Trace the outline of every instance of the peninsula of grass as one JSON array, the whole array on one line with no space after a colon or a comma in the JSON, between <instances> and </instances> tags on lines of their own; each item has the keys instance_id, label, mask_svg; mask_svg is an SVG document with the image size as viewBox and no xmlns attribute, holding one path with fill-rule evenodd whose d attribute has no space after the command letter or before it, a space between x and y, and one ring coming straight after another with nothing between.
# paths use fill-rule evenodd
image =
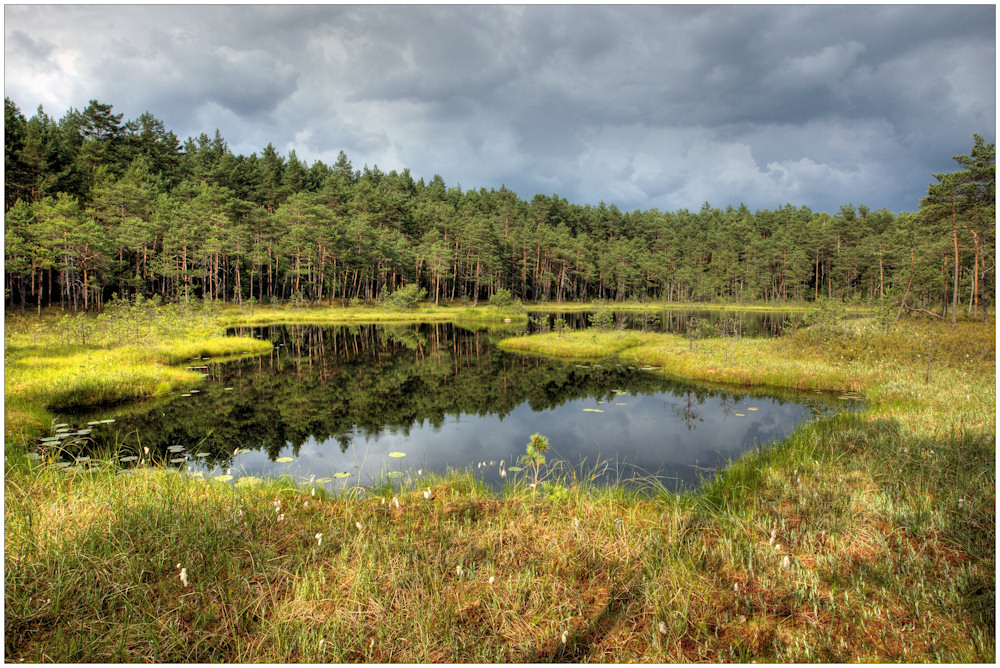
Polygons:
<instances>
[{"instance_id":1,"label":"peninsula of grass","mask_svg":"<svg viewBox=\"0 0 1000 668\"><path fill-rule=\"evenodd\" d=\"M805 330L770 342L713 340L689 341L645 334L606 341L602 352L563 351L576 359L609 354L681 375L710 362L718 381L763 385L769 368L779 377L795 377L787 358L815 366L815 376L860 389L868 400L867 411L818 419L800 427L786 440L734 462L698 491L675 494L650 482L597 487L586 476L549 466L536 488L528 471L512 472L500 494L485 489L470 470L352 488L287 479L214 481L156 466L122 470L109 455L67 472L10 451L5 466L5 656L12 662L551 662L995 662L995 331L992 324L906 322L887 333L864 320L833 331ZM687 367L673 363L674 356L692 358Z\"/></svg>"},{"instance_id":2,"label":"peninsula of grass","mask_svg":"<svg viewBox=\"0 0 1000 668\"><path fill-rule=\"evenodd\" d=\"M272 343L248 337L226 337L213 319L197 319L168 311L151 311L125 321L107 321L88 316L69 317L50 312L39 318L5 317L4 383L5 391L4 435L6 443L29 441L50 427L60 409L108 404L165 395L198 386L203 380L203 371L190 368L203 365L202 359L229 359L268 352Z\"/></svg>"}]
</instances>

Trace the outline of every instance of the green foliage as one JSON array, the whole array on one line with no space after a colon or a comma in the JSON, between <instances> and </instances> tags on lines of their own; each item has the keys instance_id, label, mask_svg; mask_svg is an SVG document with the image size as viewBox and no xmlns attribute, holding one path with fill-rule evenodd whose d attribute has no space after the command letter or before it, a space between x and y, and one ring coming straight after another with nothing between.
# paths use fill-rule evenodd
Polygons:
<instances>
[{"instance_id":1,"label":"green foliage","mask_svg":"<svg viewBox=\"0 0 1000 668\"><path fill-rule=\"evenodd\" d=\"M398 289L384 299L384 303L389 308L397 310L412 309L418 306L420 301L426 298L427 294L426 289L420 287L415 283L410 283L403 287Z\"/></svg>"},{"instance_id":2,"label":"green foliage","mask_svg":"<svg viewBox=\"0 0 1000 668\"><path fill-rule=\"evenodd\" d=\"M558 317L553 320L552 326L555 331L559 336L563 336L563 335L567 329L567 323L564 318Z\"/></svg>"},{"instance_id":3,"label":"green foliage","mask_svg":"<svg viewBox=\"0 0 1000 668\"><path fill-rule=\"evenodd\" d=\"M541 468L545 465L546 461L544 454L549 448L549 442L547 438L539 433L536 433L531 436L526 448L526 453L520 457L520 462L523 467L531 469L533 481L532 486L533 492L537 492L537 486L540 480Z\"/></svg>"},{"instance_id":4,"label":"green foliage","mask_svg":"<svg viewBox=\"0 0 1000 668\"><path fill-rule=\"evenodd\" d=\"M96 100L56 121L40 109L28 119L11 99L5 101L5 164L6 168L5 297L9 306L99 311L104 293L159 295L165 301L207 298L241 304L252 296L261 304L369 303L412 283L439 300L477 303L489 294L491 306L504 313L523 313L522 299L542 303L593 299L597 309L622 301L803 302L824 297L861 305L901 288L903 309L950 312L953 321L963 306L971 317L985 317L995 302L995 149L976 134L970 155L955 156L961 171L937 175L915 215L847 203L834 215L788 205L776 210L704 206L698 212L622 211L613 205L581 206L557 196L537 195L527 203L505 188L463 191L437 178L416 181L407 171L355 170L343 153L333 165L303 163L292 150L284 157L270 144L248 157L233 154L218 131L181 142L150 112L126 121L108 104ZM948 255L948 272L941 272L941 257Z\"/></svg>"},{"instance_id":5,"label":"green foliage","mask_svg":"<svg viewBox=\"0 0 1000 668\"><path fill-rule=\"evenodd\" d=\"M600 307L595 313L588 316L589 322L591 327L599 331L606 331L611 329L614 325L614 313L610 308Z\"/></svg>"},{"instance_id":6,"label":"green foliage","mask_svg":"<svg viewBox=\"0 0 1000 668\"><path fill-rule=\"evenodd\" d=\"M499 288L494 294L489 297L489 305L501 312L516 313L523 313L524 309L521 300L513 297L511 291L505 288Z\"/></svg>"},{"instance_id":7,"label":"green foliage","mask_svg":"<svg viewBox=\"0 0 1000 668\"><path fill-rule=\"evenodd\" d=\"M802 321L804 326L809 327L814 335L822 339L830 338L839 332L839 326L846 313L846 308L842 301L838 300L821 299L817 302L817 306L804 313Z\"/></svg>"}]
</instances>

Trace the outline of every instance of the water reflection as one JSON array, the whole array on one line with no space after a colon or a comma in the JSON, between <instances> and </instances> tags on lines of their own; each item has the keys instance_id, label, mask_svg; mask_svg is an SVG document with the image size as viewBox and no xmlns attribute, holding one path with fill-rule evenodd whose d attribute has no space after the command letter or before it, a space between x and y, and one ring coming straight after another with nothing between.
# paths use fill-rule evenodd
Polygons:
<instances>
[{"instance_id":1,"label":"water reflection","mask_svg":"<svg viewBox=\"0 0 1000 668\"><path fill-rule=\"evenodd\" d=\"M322 478L341 472L352 473L348 481L367 483L388 471L439 470L471 466L490 483L500 484L500 460L509 465L521 455L532 432L549 436L553 456L578 467L610 461L614 477L656 473L665 480L693 484L713 468L748 449L783 437L808 417L815 401L737 392L712 392L621 364L568 364L501 352L494 344L497 333L468 331L446 323L413 326L356 325L348 327L280 326L237 329L232 332L268 339L276 346L270 354L222 365L204 361L210 377L200 393L166 402L148 410L116 411L117 422L90 435L101 443L136 453L139 444L159 454L178 444L190 455L208 453L182 464L209 473L228 468L245 475L280 474ZM75 417L81 422L103 417L92 413ZM290 464L273 461L285 455L297 458ZM388 458L391 451L405 452L405 459ZM251 449L234 456L236 448Z\"/></svg>"},{"instance_id":2,"label":"water reflection","mask_svg":"<svg viewBox=\"0 0 1000 668\"><path fill-rule=\"evenodd\" d=\"M649 311L614 311L611 306L615 328L667 333L686 334L693 318L707 322L709 328L716 329L726 319L737 322L741 336L756 337L775 337L781 335L784 328L802 320L800 315L783 311L737 311L674 309L664 309ZM562 318L569 329L582 329L588 327L594 311L574 311L570 312L530 312L529 332L552 329L556 319Z\"/></svg>"}]
</instances>

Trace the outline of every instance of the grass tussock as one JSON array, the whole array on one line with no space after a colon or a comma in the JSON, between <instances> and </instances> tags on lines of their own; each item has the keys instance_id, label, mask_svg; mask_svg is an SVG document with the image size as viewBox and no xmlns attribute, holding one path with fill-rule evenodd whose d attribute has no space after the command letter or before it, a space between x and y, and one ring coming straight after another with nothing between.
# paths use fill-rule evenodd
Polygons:
<instances>
[{"instance_id":1,"label":"grass tussock","mask_svg":"<svg viewBox=\"0 0 1000 668\"><path fill-rule=\"evenodd\" d=\"M686 357L748 373L751 383L762 382L768 369L792 377L797 372L778 358L802 359L836 380L863 388L869 409L810 422L780 444L734 462L698 492L677 496L654 486L596 488L586 480L552 475L534 489L515 475L503 493L488 492L469 471L430 477L399 490L388 482L340 493L280 479L254 484L225 484L154 468L123 471L97 457L90 467L60 471L9 449L5 472L5 653L12 661L197 662L723 662L993 662L995 658L995 341L992 328L973 322L950 327L917 321L888 334L862 321L833 332L802 331L767 344L725 340L677 341L646 335L597 340L620 355L662 355L664 371L682 372L670 358ZM725 378L744 383L733 370Z\"/></svg>"}]
</instances>

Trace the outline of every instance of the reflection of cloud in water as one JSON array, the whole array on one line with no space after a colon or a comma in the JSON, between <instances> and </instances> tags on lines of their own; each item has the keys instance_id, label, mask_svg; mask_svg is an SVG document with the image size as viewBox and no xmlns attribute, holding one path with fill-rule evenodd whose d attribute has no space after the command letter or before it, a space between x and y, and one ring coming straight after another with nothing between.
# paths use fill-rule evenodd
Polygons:
<instances>
[{"instance_id":1,"label":"reflection of cloud in water","mask_svg":"<svg viewBox=\"0 0 1000 668\"><path fill-rule=\"evenodd\" d=\"M475 468L482 461L514 463L522 454L531 434L538 432L548 437L551 445L549 460L564 459L577 466L584 461L589 468L604 460L630 474L632 466L647 474L659 471L663 476L695 482L701 469L718 466L752 448L783 437L809 416L807 407L761 398L745 399L734 405L714 396L690 399L700 420L684 420L688 397L666 393L647 395L626 395L599 404L592 398L570 401L556 408L535 412L526 401L503 418L493 415L448 416L438 427L427 421L410 427L407 434L398 429L385 429L374 435L352 435L351 446L344 453L334 438L318 444L311 436L300 448L296 462L283 465L270 461L263 452L241 454L233 469L254 473L329 476L338 471L352 471L352 481L365 483L389 470L440 470L470 466L496 483L497 464L485 472ZM388 458L391 451L405 452L405 459ZM584 408L599 408L603 413L585 412ZM280 455L292 454L289 446ZM748 412L749 403L759 410ZM614 405L618 398L624 406Z\"/></svg>"}]
</instances>

